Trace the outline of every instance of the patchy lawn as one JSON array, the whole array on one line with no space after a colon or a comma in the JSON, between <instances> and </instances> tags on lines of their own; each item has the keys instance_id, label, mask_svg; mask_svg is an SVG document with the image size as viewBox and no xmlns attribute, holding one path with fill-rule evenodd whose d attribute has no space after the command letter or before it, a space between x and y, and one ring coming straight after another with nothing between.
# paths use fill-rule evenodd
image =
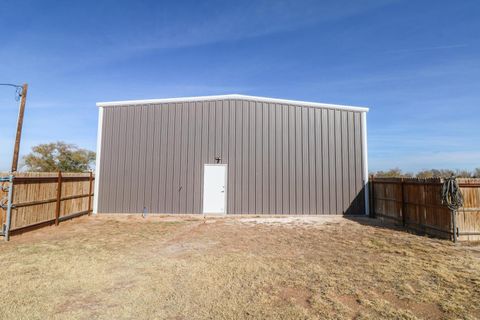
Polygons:
<instances>
[{"instance_id":1,"label":"patchy lawn","mask_svg":"<svg viewBox=\"0 0 480 320\"><path fill-rule=\"evenodd\" d=\"M454 245L447 241L435 240L377 226L370 219L347 219L332 217L306 218L228 218L210 219L149 217L145 220L140 218L84 217L53 227L46 228L15 237L8 243L0 243L0 317L7 319L79 318L84 319L166 318L175 319L253 319L264 318L281 319L354 318L359 319L396 318L401 319L480 318L480 247L472 245Z\"/></svg>"}]
</instances>

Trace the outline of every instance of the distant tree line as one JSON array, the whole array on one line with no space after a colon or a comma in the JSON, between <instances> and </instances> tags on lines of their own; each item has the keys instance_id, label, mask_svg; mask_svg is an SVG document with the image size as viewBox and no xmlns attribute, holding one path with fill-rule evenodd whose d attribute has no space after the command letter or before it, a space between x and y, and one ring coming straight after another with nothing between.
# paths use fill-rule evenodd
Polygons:
<instances>
[{"instance_id":1,"label":"distant tree line","mask_svg":"<svg viewBox=\"0 0 480 320\"><path fill-rule=\"evenodd\" d=\"M449 177L453 175L457 177L464 178L480 178L480 167L471 171L467 170L437 169L430 169L422 170L416 173L409 172L405 172L398 168L394 168L389 170L383 171L372 172L372 174L377 177L392 177L415 178L436 178Z\"/></svg>"},{"instance_id":2,"label":"distant tree line","mask_svg":"<svg viewBox=\"0 0 480 320\"><path fill-rule=\"evenodd\" d=\"M70 144L60 141L50 143L42 144L32 147L32 152L23 158L23 164L26 171L49 172L55 171L74 172L84 172L93 169L95 158L95 152L85 149L80 148L74 144ZM416 173L402 171L400 168L394 168L389 170L370 172L377 177L393 177L416 178L437 178L454 176L464 178L480 178L480 167L472 171L466 170L438 169L434 169L422 170Z\"/></svg>"}]
</instances>

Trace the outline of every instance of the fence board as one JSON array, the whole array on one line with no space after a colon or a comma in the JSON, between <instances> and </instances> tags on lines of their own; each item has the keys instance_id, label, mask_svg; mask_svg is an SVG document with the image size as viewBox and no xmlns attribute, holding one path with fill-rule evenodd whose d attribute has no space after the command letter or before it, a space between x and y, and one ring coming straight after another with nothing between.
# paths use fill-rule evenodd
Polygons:
<instances>
[{"instance_id":1,"label":"fence board","mask_svg":"<svg viewBox=\"0 0 480 320\"><path fill-rule=\"evenodd\" d=\"M453 219L452 212L441 203L442 179L384 178L371 177L371 189L372 215L382 219L393 221L409 229L443 238L453 238ZM480 179L458 179L461 191L464 197L464 207L459 209L456 216L458 240L480 240Z\"/></svg>"},{"instance_id":2,"label":"fence board","mask_svg":"<svg viewBox=\"0 0 480 320\"><path fill-rule=\"evenodd\" d=\"M459 240L474 241L480 241L480 234L473 234L480 232L480 179L459 179L460 188L464 198L464 207L459 209L457 216L457 225L460 231Z\"/></svg>"},{"instance_id":3,"label":"fence board","mask_svg":"<svg viewBox=\"0 0 480 320\"><path fill-rule=\"evenodd\" d=\"M61 180L61 187L59 190L59 182L58 173L19 173L15 175L13 182L13 197L12 201L13 205L10 230L13 233L26 230L35 226L37 227L54 223L58 219L58 221L63 221L73 217L91 212L93 196L92 183L94 177L89 173L85 174L71 173L62 173ZM4 209L0 209L0 224L2 227L6 219L6 213ZM0 196L2 198L7 194L2 190ZM57 209L58 211L58 217L56 217Z\"/></svg>"}]
</instances>

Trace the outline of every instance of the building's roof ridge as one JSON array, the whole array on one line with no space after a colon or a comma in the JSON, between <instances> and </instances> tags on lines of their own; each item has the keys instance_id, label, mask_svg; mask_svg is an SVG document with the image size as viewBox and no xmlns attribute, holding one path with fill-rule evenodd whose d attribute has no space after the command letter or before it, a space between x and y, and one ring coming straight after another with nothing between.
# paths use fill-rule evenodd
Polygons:
<instances>
[{"instance_id":1,"label":"building's roof ridge","mask_svg":"<svg viewBox=\"0 0 480 320\"><path fill-rule=\"evenodd\" d=\"M294 100L282 99L236 94L228 94L224 95L213 95L207 96L185 97L172 98L156 99L134 100L103 102L99 102L95 105L99 107L107 107L124 106L169 103L186 102L209 101L232 99L233 100L238 100L255 101L269 103L274 103L290 105L335 109L355 111L368 112L370 108L356 106L332 104Z\"/></svg>"}]
</instances>

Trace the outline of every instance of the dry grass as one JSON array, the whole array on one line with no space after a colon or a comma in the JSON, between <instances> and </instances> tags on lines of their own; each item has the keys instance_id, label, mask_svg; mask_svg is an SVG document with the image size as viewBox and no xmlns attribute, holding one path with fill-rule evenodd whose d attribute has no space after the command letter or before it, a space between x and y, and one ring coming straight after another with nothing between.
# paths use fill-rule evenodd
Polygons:
<instances>
[{"instance_id":1,"label":"dry grass","mask_svg":"<svg viewBox=\"0 0 480 320\"><path fill-rule=\"evenodd\" d=\"M370 225L366 218L355 221L343 219L297 220L278 223L271 219L260 223L254 219L212 219L205 222L189 218L169 219L151 218L144 220L133 218L112 219L83 217L56 227L47 228L16 237L9 243L0 243L0 317L11 319L77 318L82 319L150 319L154 318L181 319L256 319L261 318L284 319L348 318L365 319L388 318L407 319L428 318L475 319L480 317L480 252L478 246L456 246L446 241L435 240Z\"/></svg>"}]
</instances>

